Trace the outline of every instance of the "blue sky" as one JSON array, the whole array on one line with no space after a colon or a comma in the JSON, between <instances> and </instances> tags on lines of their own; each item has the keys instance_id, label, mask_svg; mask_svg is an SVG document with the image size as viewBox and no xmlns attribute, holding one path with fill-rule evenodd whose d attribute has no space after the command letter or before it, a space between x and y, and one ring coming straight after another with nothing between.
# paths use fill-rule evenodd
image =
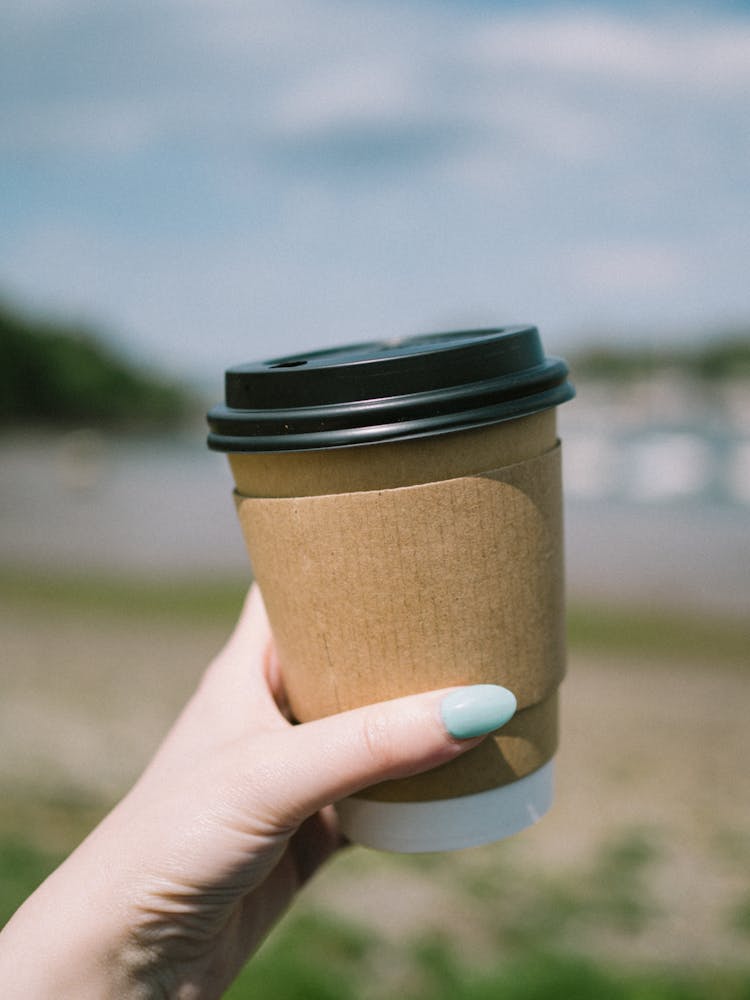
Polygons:
<instances>
[{"instance_id":1,"label":"blue sky","mask_svg":"<svg viewBox=\"0 0 750 1000\"><path fill-rule=\"evenodd\" d=\"M750 319L750 14L747 3L665 4L568 4L369 0L142 0L106 5L97 0L5 0L0 15L0 293L23 305L90 320L138 355L188 374L210 377L229 363L332 343L477 324L537 322L550 348L564 352L582 338L687 339Z\"/></svg>"}]
</instances>

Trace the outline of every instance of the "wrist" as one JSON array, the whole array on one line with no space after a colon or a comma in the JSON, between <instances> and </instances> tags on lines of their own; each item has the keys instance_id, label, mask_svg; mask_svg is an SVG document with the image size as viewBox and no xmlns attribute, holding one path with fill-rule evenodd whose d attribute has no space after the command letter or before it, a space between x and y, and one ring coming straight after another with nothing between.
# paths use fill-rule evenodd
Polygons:
<instances>
[{"instance_id":1,"label":"wrist","mask_svg":"<svg viewBox=\"0 0 750 1000\"><path fill-rule=\"evenodd\" d=\"M109 1000L166 1000L171 993L149 980L148 969L154 967L144 950L134 941L126 920L113 906L100 906L96 898L101 882L82 899L81 886L93 881L91 871L77 872L74 859L70 858L28 898L0 933L0 994L4 1000Z\"/></svg>"}]
</instances>

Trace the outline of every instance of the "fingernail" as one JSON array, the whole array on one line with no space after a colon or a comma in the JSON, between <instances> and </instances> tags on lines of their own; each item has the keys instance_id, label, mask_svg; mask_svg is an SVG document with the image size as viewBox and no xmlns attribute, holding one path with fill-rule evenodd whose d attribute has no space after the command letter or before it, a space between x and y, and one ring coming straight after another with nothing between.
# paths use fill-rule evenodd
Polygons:
<instances>
[{"instance_id":1,"label":"fingernail","mask_svg":"<svg viewBox=\"0 0 750 1000\"><path fill-rule=\"evenodd\" d=\"M441 702L441 715L446 728L452 737L459 739L468 739L489 733L507 723L515 713L517 706L516 698L511 691L501 686L488 684L479 684L462 688L448 694Z\"/></svg>"}]
</instances>

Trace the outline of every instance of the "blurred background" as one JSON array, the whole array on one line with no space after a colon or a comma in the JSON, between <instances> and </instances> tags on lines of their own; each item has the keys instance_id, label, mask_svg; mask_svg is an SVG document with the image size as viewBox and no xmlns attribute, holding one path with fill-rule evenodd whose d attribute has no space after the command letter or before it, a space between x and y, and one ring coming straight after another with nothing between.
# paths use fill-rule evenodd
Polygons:
<instances>
[{"instance_id":1,"label":"blurred background","mask_svg":"<svg viewBox=\"0 0 750 1000\"><path fill-rule=\"evenodd\" d=\"M231 626L249 579L223 458L205 449L204 409L221 398L226 365L337 343L475 326L536 322L548 350L569 359L579 396L559 412L565 460L570 647L556 807L539 826L505 843L453 854L406 858L353 849L323 872L231 992L230 997L381 998L750 998L750 739L746 719L750 685L750 185L750 7L739 0L687 4L502 2L498 0L193 0L103 5L87 0L5 0L0 24L0 922L129 785Z\"/></svg>"}]
</instances>

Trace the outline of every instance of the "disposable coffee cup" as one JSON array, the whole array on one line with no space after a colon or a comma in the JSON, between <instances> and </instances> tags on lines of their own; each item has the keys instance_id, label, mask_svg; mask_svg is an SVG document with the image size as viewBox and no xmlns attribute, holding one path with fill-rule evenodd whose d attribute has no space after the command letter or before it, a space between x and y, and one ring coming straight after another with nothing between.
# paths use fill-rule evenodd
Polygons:
<instances>
[{"instance_id":1,"label":"disposable coffee cup","mask_svg":"<svg viewBox=\"0 0 750 1000\"><path fill-rule=\"evenodd\" d=\"M519 710L509 723L460 758L417 777L381 783L337 804L342 829L351 840L380 849L409 852L457 849L502 839L536 822L552 805L554 757L558 742L558 688L565 671L561 474L554 408L575 395L563 360L546 356L537 329L531 326L461 331L346 346L233 367L226 372L226 399L208 413L210 448L228 453L236 488L236 506L255 577L261 587L279 653L291 711L300 723L398 696L450 686L490 683L506 686L516 695Z\"/></svg>"}]
</instances>

